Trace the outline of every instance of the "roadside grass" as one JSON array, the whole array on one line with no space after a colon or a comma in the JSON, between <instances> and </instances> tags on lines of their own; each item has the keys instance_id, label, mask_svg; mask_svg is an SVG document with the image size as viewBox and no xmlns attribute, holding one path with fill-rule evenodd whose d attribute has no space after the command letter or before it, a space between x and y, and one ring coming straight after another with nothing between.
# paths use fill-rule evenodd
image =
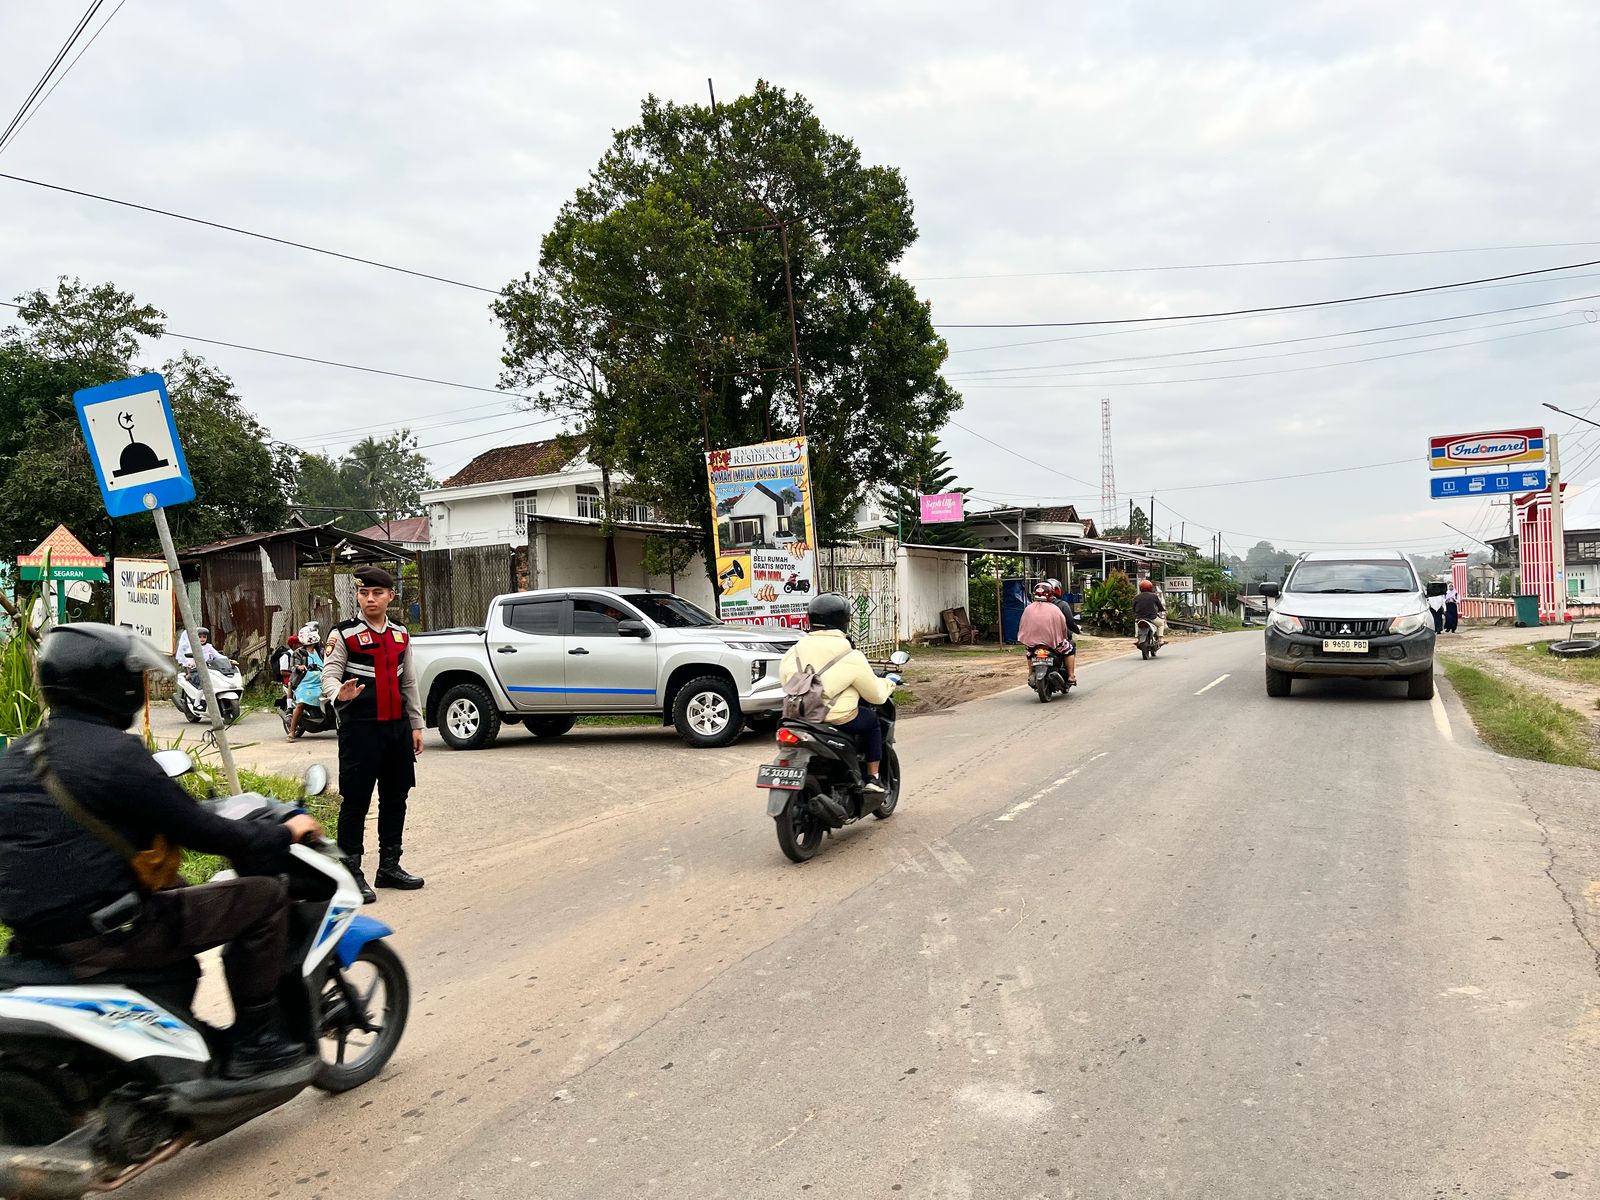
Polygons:
<instances>
[{"instance_id":1,"label":"roadside grass","mask_svg":"<svg viewBox=\"0 0 1600 1200\"><path fill-rule=\"evenodd\" d=\"M1600 656L1585 658L1567 658L1549 654L1550 641L1502 648L1499 653L1514 664L1547 676L1578 684L1590 684L1600 690Z\"/></svg>"},{"instance_id":2,"label":"roadside grass","mask_svg":"<svg viewBox=\"0 0 1600 1200\"><path fill-rule=\"evenodd\" d=\"M661 718L654 716L638 714L610 716L600 715L578 717L576 724L579 727L661 726Z\"/></svg>"},{"instance_id":3,"label":"roadside grass","mask_svg":"<svg viewBox=\"0 0 1600 1200\"><path fill-rule=\"evenodd\" d=\"M1494 751L1514 757L1600 770L1600 758L1590 726L1582 714L1532 690L1498 678L1488 672L1447 656L1441 657L1449 681L1464 701L1480 736Z\"/></svg>"}]
</instances>

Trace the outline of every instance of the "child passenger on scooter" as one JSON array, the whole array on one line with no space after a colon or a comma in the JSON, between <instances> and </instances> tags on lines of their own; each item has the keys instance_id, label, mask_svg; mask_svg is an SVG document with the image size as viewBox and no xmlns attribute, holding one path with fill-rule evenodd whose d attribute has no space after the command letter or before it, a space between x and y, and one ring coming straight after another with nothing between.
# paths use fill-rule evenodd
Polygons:
<instances>
[{"instance_id":1,"label":"child passenger on scooter","mask_svg":"<svg viewBox=\"0 0 1600 1200\"><path fill-rule=\"evenodd\" d=\"M293 688L294 709L289 722L287 741L294 742L299 736L298 725L306 705L321 708L321 674L322 660L318 650L319 634L315 627L308 626L298 634L299 646L294 650L293 677L296 681Z\"/></svg>"}]
</instances>

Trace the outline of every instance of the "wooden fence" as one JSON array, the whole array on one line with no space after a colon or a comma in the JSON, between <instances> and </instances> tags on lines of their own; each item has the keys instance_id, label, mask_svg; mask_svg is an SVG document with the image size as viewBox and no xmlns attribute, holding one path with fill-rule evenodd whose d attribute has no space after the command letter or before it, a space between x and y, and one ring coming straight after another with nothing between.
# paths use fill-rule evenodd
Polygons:
<instances>
[{"instance_id":1,"label":"wooden fence","mask_svg":"<svg viewBox=\"0 0 1600 1200\"><path fill-rule=\"evenodd\" d=\"M419 575L422 604L422 627L424 631L461 627L479 627L484 623L490 603L496 596L516 590L513 547L501 544L424 551L419 554Z\"/></svg>"}]
</instances>

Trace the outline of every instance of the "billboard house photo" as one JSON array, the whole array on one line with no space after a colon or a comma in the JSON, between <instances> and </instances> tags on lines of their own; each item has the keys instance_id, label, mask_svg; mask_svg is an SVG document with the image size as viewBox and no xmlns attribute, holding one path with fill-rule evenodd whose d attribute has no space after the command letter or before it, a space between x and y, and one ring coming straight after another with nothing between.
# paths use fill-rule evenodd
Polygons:
<instances>
[{"instance_id":1,"label":"billboard house photo","mask_svg":"<svg viewBox=\"0 0 1600 1200\"><path fill-rule=\"evenodd\" d=\"M816 586L813 514L806 439L797 438L710 452L707 456L717 558L718 614L723 621L805 628L805 611Z\"/></svg>"}]
</instances>

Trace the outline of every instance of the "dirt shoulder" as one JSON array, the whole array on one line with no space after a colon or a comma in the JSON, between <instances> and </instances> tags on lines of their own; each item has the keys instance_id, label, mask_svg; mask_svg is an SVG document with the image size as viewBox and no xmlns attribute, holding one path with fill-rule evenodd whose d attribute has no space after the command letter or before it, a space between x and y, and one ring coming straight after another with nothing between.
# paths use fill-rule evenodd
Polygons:
<instances>
[{"instance_id":1,"label":"dirt shoulder","mask_svg":"<svg viewBox=\"0 0 1600 1200\"><path fill-rule=\"evenodd\" d=\"M899 701L899 711L908 717L932 712L1027 684L1023 653L1019 647L989 643L963 647L938 646L906 647L912 659L904 672L904 687L915 699ZM1121 636L1106 638L1082 635L1077 638L1079 666L1133 653L1132 637ZM1191 641L1208 635L1169 634L1169 642Z\"/></svg>"},{"instance_id":2,"label":"dirt shoulder","mask_svg":"<svg viewBox=\"0 0 1600 1200\"><path fill-rule=\"evenodd\" d=\"M1600 744L1600 684L1596 680L1596 659L1576 660L1570 663L1544 655L1539 644L1568 637L1566 626L1552 626L1535 629L1492 627L1465 629L1459 634L1440 636L1437 653L1549 698L1582 716L1596 741ZM1595 636L1581 622L1576 636Z\"/></svg>"}]
</instances>

